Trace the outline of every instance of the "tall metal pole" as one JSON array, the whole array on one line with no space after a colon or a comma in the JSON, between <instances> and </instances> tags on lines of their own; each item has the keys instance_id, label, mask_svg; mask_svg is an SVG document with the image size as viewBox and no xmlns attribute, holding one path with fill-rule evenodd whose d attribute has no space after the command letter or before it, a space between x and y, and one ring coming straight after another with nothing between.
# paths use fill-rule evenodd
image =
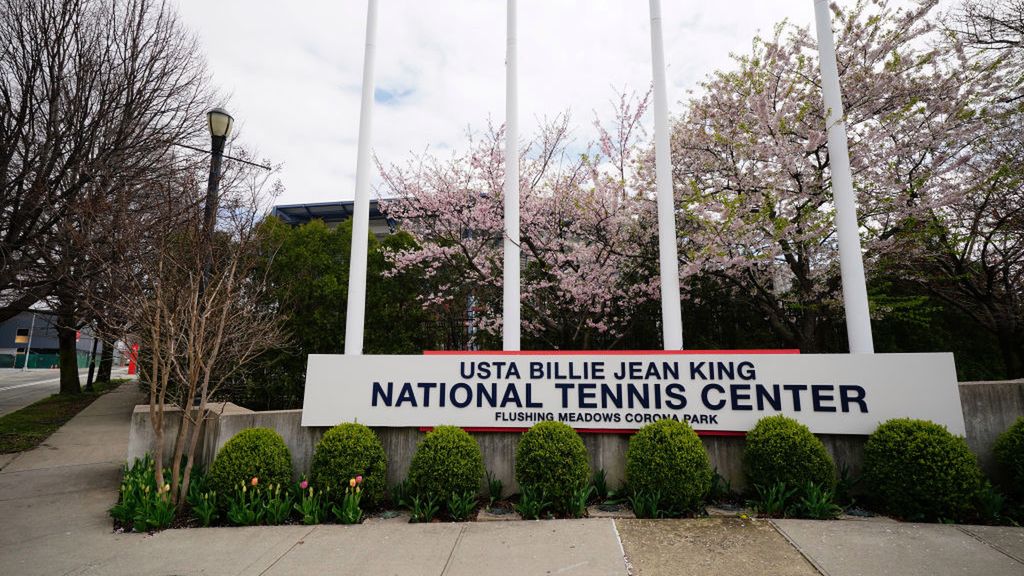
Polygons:
<instances>
[{"instance_id":1,"label":"tall metal pole","mask_svg":"<svg viewBox=\"0 0 1024 576\"><path fill-rule=\"evenodd\" d=\"M31 321L26 350L25 358L23 366L22 371L27 371L29 363L32 343L32 339L34 330L34 326L36 318L36 314L37 313L33 312Z\"/></svg>"},{"instance_id":2,"label":"tall metal pole","mask_svg":"<svg viewBox=\"0 0 1024 576\"><path fill-rule=\"evenodd\" d=\"M206 306L201 302L208 285L212 271L213 241L213 233L216 224L219 186L221 178L223 153L226 141L226 136L211 135L211 159L207 193L204 208L203 232L202 237L204 245L203 273L199 290L199 297L200 305Z\"/></svg>"},{"instance_id":3,"label":"tall metal pole","mask_svg":"<svg viewBox=\"0 0 1024 576\"><path fill-rule=\"evenodd\" d=\"M363 351L369 223L369 185L371 165L370 150L374 87L375 45L377 13L377 0L368 0L368 4L362 87L361 108L358 143L354 208L345 337L345 355L361 355Z\"/></svg>"},{"instance_id":4,"label":"tall metal pole","mask_svg":"<svg viewBox=\"0 0 1024 576\"><path fill-rule=\"evenodd\" d=\"M858 224L841 96L829 4L827 0L814 0L823 94L825 106L829 156L833 194L836 211L836 223L845 312L850 352L870 354L874 352Z\"/></svg>"},{"instance_id":5,"label":"tall metal pole","mask_svg":"<svg viewBox=\"0 0 1024 576\"><path fill-rule=\"evenodd\" d=\"M669 137L669 129L660 0L650 0L652 62L653 72L656 172L656 188L658 220L659 253L663 339L664 350L678 350L683 348L683 342L677 246Z\"/></svg>"},{"instance_id":6,"label":"tall metal pole","mask_svg":"<svg viewBox=\"0 0 1024 576\"><path fill-rule=\"evenodd\" d=\"M507 0L506 104L505 180L504 185L504 235L503 330L503 350L515 351L520 349L521 316L520 283L520 236L519 181L518 116L517 93L517 0Z\"/></svg>"}]
</instances>

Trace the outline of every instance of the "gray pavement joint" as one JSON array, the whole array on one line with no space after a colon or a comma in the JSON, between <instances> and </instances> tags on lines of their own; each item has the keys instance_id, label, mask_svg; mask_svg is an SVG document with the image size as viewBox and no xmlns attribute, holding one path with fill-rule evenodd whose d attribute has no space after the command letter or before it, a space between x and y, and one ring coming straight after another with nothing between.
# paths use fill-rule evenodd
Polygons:
<instances>
[{"instance_id":1,"label":"gray pavement joint","mask_svg":"<svg viewBox=\"0 0 1024 576\"><path fill-rule=\"evenodd\" d=\"M827 570L822 566L801 547L794 539L790 537L788 533L772 519L768 519L768 524L790 544L809 564L823 576L831 576Z\"/></svg>"},{"instance_id":2,"label":"gray pavement joint","mask_svg":"<svg viewBox=\"0 0 1024 576\"><path fill-rule=\"evenodd\" d=\"M466 531L466 526L462 525L453 545L445 564L439 576L445 576L451 566L452 560L458 547L461 542Z\"/></svg>"},{"instance_id":3,"label":"gray pavement joint","mask_svg":"<svg viewBox=\"0 0 1024 576\"><path fill-rule=\"evenodd\" d=\"M995 543L988 540L965 526L957 525L957 529L973 538L1019 563L1024 564L1024 558L1019 557Z\"/></svg>"},{"instance_id":4,"label":"gray pavement joint","mask_svg":"<svg viewBox=\"0 0 1024 576\"><path fill-rule=\"evenodd\" d=\"M298 546L303 544L305 539L315 530L319 527L317 525L313 525L302 535L286 550L281 554L263 570L260 572L259 576L263 576L268 573L286 556L290 553ZM243 571L238 574L244 574L244 571Z\"/></svg>"}]
</instances>

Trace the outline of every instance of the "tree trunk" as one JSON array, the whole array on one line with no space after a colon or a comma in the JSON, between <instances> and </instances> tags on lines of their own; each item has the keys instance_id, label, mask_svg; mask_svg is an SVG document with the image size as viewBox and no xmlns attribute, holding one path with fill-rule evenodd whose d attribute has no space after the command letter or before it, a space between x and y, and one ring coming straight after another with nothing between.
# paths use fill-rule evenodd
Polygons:
<instances>
[{"instance_id":1,"label":"tree trunk","mask_svg":"<svg viewBox=\"0 0 1024 576\"><path fill-rule=\"evenodd\" d=\"M1001 353L1005 369L1005 377L1008 379L1024 378L1024 343L1019 339L1009 330L1002 330L997 333Z\"/></svg>"},{"instance_id":2,"label":"tree trunk","mask_svg":"<svg viewBox=\"0 0 1024 576\"><path fill-rule=\"evenodd\" d=\"M106 341L102 341L102 350L96 382L109 382L111 378L112 367L113 363L114 352L113 343Z\"/></svg>"},{"instance_id":3,"label":"tree trunk","mask_svg":"<svg viewBox=\"0 0 1024 576\"><path fill-rule=\"evenodd\" d=\"M74 316L69 314L60 314L58 321L58 331L60 382L60 395L81 394L81 387L79 377L77 358L77 331L74 325Z\"/></svg>"}]
</instances>

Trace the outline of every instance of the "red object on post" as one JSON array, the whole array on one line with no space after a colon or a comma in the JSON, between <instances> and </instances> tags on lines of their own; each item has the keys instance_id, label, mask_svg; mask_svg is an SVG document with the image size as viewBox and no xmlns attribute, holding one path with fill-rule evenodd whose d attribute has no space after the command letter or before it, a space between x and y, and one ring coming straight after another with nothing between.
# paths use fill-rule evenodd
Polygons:
<instances>
[{"instance_id":1,"label":"red object on post","mask_svg":"<svg viewBox=\"0 0 1024 576\"><path fill-rule=\"evenodd\" d=\"M131 351L129 357L128 375L135 375L137 372L137 364L139 345L134 343L131 347Z\"/></svg>"}]
</instances>

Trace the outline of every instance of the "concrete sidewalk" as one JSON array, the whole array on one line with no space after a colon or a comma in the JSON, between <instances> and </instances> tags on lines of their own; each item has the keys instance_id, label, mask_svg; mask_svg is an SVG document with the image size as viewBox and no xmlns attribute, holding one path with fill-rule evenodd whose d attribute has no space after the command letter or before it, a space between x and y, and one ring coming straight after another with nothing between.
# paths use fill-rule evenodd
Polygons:
<instances>
[{"instance_id":1,"label":"concrete sidewalk","mask_svg":"<svg viewBox=\"0 0 1024 576\"><path fill-rule=\"evenodd\" d=\"M465 575L519 574L656 575L715 574L719 576L759 574L813 575L892 574L1024 574L1024 529L1012 528L902 524L887 520L818 522L814 521L707 518L691 520L616 520L604 519L415 525L393 520L377 520L357 526L331 525L167 530L153 535L114 534L107 510L116 500L120 469L127 451L128 430L133 406L143 399L131 382L97 400L36 449L19 455L0 472L0 574L178 575L397 574Z\"/></svg>"}]
</instances>

